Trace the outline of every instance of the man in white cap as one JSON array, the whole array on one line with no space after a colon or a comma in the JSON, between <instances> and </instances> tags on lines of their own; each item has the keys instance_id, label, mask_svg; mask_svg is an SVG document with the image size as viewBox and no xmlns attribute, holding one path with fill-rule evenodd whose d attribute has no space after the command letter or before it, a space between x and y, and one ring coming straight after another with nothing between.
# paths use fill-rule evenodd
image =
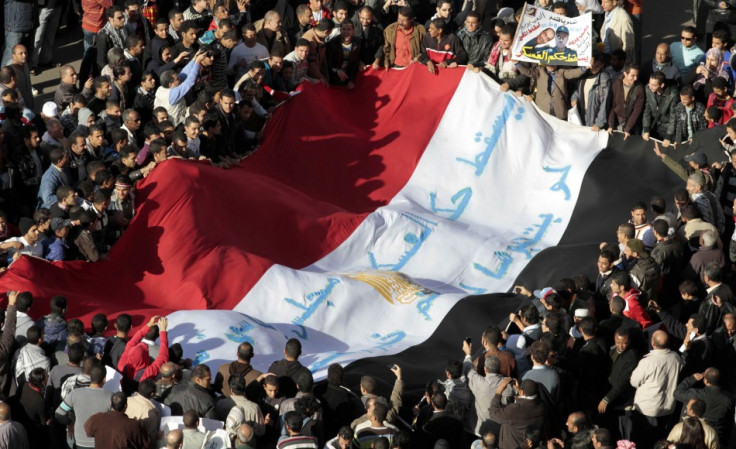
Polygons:
<instances>
[{"instance_id":1,"label":"man in white cap","mask_svg":"<svg viewBox=\"0 0 736 449\"><path fill-rule=\"evenodd\" d=\"M58 118L58 107L53 101L48 101L42 105L41 116L45 123L48 119L54 118Z\"/></svg>"}]
</instances>

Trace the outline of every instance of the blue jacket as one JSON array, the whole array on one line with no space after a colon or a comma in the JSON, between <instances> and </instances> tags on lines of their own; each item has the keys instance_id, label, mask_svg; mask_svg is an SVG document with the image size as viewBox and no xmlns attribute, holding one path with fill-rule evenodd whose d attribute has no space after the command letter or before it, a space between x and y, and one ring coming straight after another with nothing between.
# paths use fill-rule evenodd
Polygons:
<instances>
[{"instance_id":1,"label":"blue jacket","mask_svg":"<svg viewBox=\"0 0 736 449\"><path fill-rule=\"evenodd\" d=\"M57 237L52 237L45 239L41 242L43 246L44 250L44 259L51 261L64 260L66 255L66 251L69 247L62 240Z\"/></svg>"},{"instance_id":2,"label":"blue jacket","mask_svg":"<svg viewBox=\"0 0 736 449\"><path fill-rule=\"evenodd\" d=\"M50 314L39 319L36 325L42 329L44 337L44 342L48 347L56 349L57 345L62 345L66 343L67 335L67 323L63 317L55 314Z\"/></svg>"},{"instance_id":3,"label":"blue jacket","mask_svg":"<svg viewBox=\"0 0 736 449\"><path fill-rule=\"evenodd\" d=\"M585 126L589 127L596 125L602 129L607 129L607 116L611 101L612 96L610 75L606 71L601 71L594 77L596 78L588 96L585 100L585 115L581 114ZM570 101L577 101L580 109L580 100L583 95L585 77L579 79L578 88L572 96Z\"/></svg>"},{"instance_id":4,"label":"blue jacket","mask_svg":"<svg viewBox=\"0 0 736 449\"><path fill-rule=\"evenodd\" d=\"M31 32L34 28L35 7L36 1L19 0L5 0L4 13L4 30L12 32Z\"/></svg>"},{"instance_id":5,"label":"blue jacket","mask_svg":"<svg viewBox=\"0 0 736 449\"><path fill-rule=\"evenodd\" d=\"M61 172L52 164L43 175L41 181L38 196L40 207L48 209L54 204L58 202L55 192L57 188L63 185L68 185L68 183L64 182ZM71 180L71 176L66 167L62 169L66 175L66 179Z\"/></svg>"}]
</instances>

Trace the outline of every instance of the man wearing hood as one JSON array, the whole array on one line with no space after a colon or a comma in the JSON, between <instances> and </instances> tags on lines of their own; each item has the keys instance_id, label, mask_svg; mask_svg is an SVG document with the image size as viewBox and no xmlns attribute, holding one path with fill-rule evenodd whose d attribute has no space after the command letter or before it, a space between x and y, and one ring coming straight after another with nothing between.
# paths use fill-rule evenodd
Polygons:
<instances>
[{"instance_id":1,"label":"man wearing hood","mask_svg":"<svg viewBox=\"0 0 736 449\"><path fill-rule=\"evenodd\" d=\"M128 379L133 379L138 382L148 378L156 378L162 365L167 362L169 357L167 331L167 318L155 316L135 334L127 344L117 366L118 370ZM155 334L159 334L160 342L160 350L156 359L152 361L150 356L148 347L156 337Z\"/></svg>"}]
</instances>

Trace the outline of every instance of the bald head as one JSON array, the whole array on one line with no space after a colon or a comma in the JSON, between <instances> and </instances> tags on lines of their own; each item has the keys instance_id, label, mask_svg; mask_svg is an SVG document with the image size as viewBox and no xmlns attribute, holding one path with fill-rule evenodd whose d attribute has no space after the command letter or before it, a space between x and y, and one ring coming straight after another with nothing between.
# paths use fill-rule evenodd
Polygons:
<instances>
[{"instance_id":1,"label":"bald head","mask_svg":"<svg viewBox=\"0 0 736 449\"><path fill-rule=\"evenodd\" d=\"M237 437L240 443L246 444L252 439L253 435L253 428L248 424L243 423L239 426L237 430Z\"/></svg>"},{"instance_id":2,"label":"bald head","mask_svg":"<svg viewBox=\"0 0 736 449\"><path fill-rule=\"evenodd\" d=\"M183 441L183 433L180 429L176 429L169 432L166 437L166 449L178 449L182 447Z\"/></svg>"},{"instance_id":3,"label":"bald head","mask_svg":"<svg viewBox=\"0 0 736 449\"><path fill-rule=\"evenodd\" d=\"M668 334L664 331L659 330L653 333L652 340L652 344L653 348L658 349L663 349L667 348L668 342Z\"/></svg>"},{"instance_id":4,"label":"bald head","mask_svg":"<svg viewBox=\"0 0 736 449\"><path fill-rule=\"evenodd\" d=\"M0 403L0 422L5 422L10 420L11 418L11 411L9 406L5 403Z\"/></svg>"},{"instance_id":5,"label":"bald head","mask_svg":"<svg viewBox=\"0 0 736 449\"><path fill-rule=\"evenodd\" d=\"M659 65L666 63L670 60L670 51L668 43L661 42L657 47L655 53L655 59Z\"/></svg>"},{"instance_id":6,"label":"bald head","mask_svg":"<svg viewBox=\"0 0 736 449\"><path fill-rule=\"evenodd\" d=\"M177 365L172 362L168 362L163 364L160 371L162 377L170 379L176 371Z\"/></svg>"}]
</instances>

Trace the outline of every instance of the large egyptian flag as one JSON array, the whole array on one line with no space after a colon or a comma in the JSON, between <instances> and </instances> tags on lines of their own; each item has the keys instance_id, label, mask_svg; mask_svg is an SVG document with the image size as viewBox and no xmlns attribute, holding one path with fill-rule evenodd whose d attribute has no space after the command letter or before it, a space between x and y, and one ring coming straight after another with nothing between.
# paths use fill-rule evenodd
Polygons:
<instances>
[{"instance_id":1,"label":"large egyptian flag","mask_svg":"<svg viewBox=\"0 0 736 449\"><path fill-rule=\"evenodd\" d=\"M69 299L69 316L88 319L96 313L130 313L137 324L154 315L170 315L170 341L182 343L187 357L215 368L234 357L238 343L249 341L256 347L255 366L263 369L280 357L287 338L298 337L304 345L303 363L320 376L329 364L357 362L352 372L374 372L387 378L386 363L400 362L415 388L442 372L446 359L461 357L460 342L466 335L476 338L487 324L500 324L519 306L520 298L505 294L517 279L537 289L578 272L595 275L596 247L601 240L614 238L616 226L629 218L630 204L658 192L669 197L678 180L639 142L624 142L603 132L596 133L543 114L529 101L501 91L488 77L457 68L430 75L424 66L414 65L403 71L381 71L360 76L352 91L308 85L273 115L262 148L236 168L225 170L206 164L171 160L159 166L138 186L136 217L105 261L52 263L26 257L14 263L0 278L0 290L30 290L37 299L31 314L37 317L46 311L49 298L60 293Z\"/></svg>"}]
</instances>

